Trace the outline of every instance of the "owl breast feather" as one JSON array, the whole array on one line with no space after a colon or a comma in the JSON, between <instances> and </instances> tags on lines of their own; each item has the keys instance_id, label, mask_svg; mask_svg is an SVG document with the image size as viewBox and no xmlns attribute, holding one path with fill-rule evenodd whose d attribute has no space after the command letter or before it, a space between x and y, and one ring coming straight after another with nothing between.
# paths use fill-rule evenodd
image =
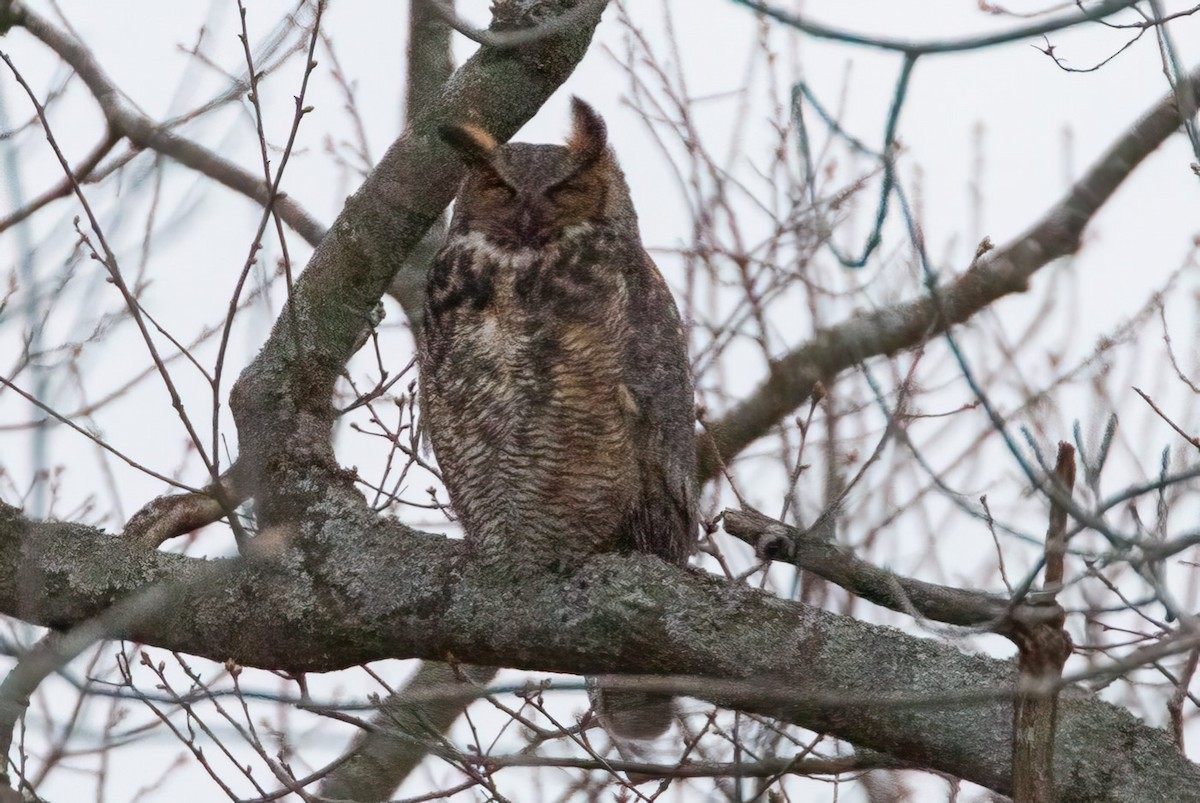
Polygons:
<instances>
[{"instance_id":1,"label":"owl breast feather","mask_svg":"<svg viewBox=\"0 0 1200 803\"><path fill-rule=\"evenodd\" d=\"M641 481L638 458L637 406L626 384L626 342L631 334L626 312L628 292L621 269L596 264L595 254L581 248L504 251L470 235L452 240L439 257L431 279L421 348L422 413L453 505L462 522L465 536L480 560L514 562L529 566L568 565L597 552L633 549L625 523L639 502Z\"/></svg>"}]
</instances>

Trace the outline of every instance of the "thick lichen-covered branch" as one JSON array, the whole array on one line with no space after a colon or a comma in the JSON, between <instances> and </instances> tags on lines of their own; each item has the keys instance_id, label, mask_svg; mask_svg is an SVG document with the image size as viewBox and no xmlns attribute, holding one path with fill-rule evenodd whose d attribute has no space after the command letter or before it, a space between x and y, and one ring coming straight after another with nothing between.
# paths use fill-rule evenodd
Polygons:
<instances>
[{"instance_id":1,"label":"thick lichen-covered branch","mask_svg":"<svg viewBox=\"0 0 1200 803\"><path fill-rule=\"evenodd\" d=\"M0 613L65 629L92 618L118 601L156 587L165 589L167 602L109 635L218 660L291 671L329 671L383 658L446 658L549 672L646 674L697 698L781 719L1005 792L1010 784L1012 694L1017 676L1013 663L963 655L954 647L782 600L757 590L638 556L600 556L572 575L544 575L525 584L492 584L463 562L459 542L426 535L374 518L333 522L325 553L287 548L265 560L209 561L141 550L125 541L78 525L30 523L13 508L0 507ZM1064 691L1060 701L1056 764L1060 800L1182 799L1200 785L1200 770L1174 750L1166 733L1145 725L1119 707Z\"/></svg>"}]
</instances>

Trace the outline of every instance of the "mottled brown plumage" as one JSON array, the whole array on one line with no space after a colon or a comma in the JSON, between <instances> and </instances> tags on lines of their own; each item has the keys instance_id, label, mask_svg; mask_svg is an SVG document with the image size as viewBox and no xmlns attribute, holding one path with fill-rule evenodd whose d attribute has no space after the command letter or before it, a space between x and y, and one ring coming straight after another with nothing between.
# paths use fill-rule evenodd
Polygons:
<instances>
[{"instance_id":1,"label":"mottled brown plumage","mask_svg":"<svg viewBox=\"0 0 1200 803\"><path fill-rule=\"evenodd\" d=\"M678 565L686 563L695 539L695 469L693 396L680 317L664 281L643 248L627 186L607 143L604 123L589 106L574 99L572 132L566 146L497 143L484 131L468 124L442 131L471 166L458 195L447 241L430 275L420 348L422 415L474 562L518 582L523 572L568 569L596 553L642 551ZM670 708L661 696L642 716L612 717L614 727L628 735L649 736L669 725ZM646 701L646 696L606 694L603 710Z\"/></svg>"}]
</instances>

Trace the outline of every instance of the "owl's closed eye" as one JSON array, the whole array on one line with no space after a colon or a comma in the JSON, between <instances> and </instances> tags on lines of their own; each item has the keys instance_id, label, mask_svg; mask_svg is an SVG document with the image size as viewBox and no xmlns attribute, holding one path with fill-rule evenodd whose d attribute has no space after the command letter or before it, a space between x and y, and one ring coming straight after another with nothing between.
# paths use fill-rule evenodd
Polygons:
<instances>
[{"instance_id":1,"label":"owl's closed eye","mask_svg":"<svg viewBox=\"0 0 1200 803\"><path fill-rule=\"evenodd\" d=\"M566 147L519 143L500 145L485 131L472 124L442 128L441 134L466 158L470 169L456 203L456 216L506 247L539 248L584 224L602 222L610 212L607 188L615 164L606 148L606 128L602 119L583 103L575 108L576 128Z\"/></svg>"}]
</instances>

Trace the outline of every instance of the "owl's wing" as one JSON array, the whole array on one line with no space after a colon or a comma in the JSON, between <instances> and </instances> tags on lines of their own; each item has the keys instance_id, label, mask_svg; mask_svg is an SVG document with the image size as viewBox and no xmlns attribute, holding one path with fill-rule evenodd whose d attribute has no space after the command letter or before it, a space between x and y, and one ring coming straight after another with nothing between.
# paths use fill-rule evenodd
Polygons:
<instances>
[{"instance_id":1,"label":"owl's wing","mask_svg":"<svg viewBox=\"0 0 1200 803\"><path fill-rule=\"evenodd\" d=\"M634 399L633 428L641 477L641 499L629 516L628 527L638 550L654 553L675 564L685 563L694 546L696 535L696 511L697 499L694 400L682 320L667 285L648 254L639 246L629 259L627 308L629 332L625 348L625 383Z\"/></svg>"}]
</instances>

